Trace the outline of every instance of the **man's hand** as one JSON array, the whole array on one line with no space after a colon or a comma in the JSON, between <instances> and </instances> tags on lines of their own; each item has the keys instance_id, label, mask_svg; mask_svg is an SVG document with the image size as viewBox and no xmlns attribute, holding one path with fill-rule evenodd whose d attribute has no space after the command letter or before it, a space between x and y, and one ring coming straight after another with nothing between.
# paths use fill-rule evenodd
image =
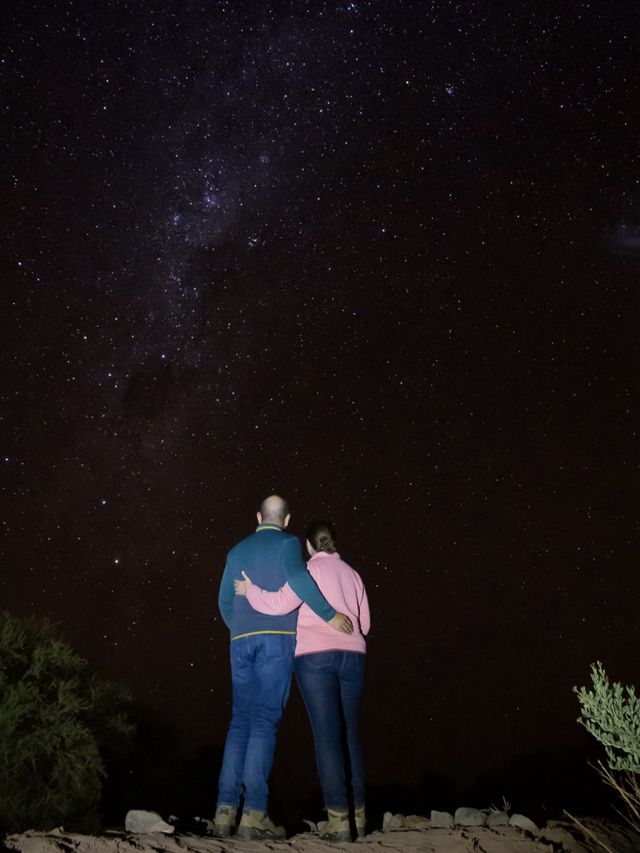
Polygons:
<instances>
[{"instance_id":1,"label":"man's hand","mask_svg":"<svg viewBox=\"0 0 640 853\"><path fill-rule=\"evenodd\" d=\"M327 624L328 624L338 631L347 634L353 633L353 626L350 618L346 615L337 611L336 614Z\"/></svg>"},{"instance_id":2,"label":"man's hand","mask_svg":"<svg viewBox=\"0 0 640 853\"><path fill-rule=\"evenodd\" d=\"M243 571L241 573L243 577L243 581L237 580L234 581L235 594L238 595L246 596L247 588L252 585L252 581L247 574ZM338 613L335 618L339 615Z\"/></svg>"}]
</instances>

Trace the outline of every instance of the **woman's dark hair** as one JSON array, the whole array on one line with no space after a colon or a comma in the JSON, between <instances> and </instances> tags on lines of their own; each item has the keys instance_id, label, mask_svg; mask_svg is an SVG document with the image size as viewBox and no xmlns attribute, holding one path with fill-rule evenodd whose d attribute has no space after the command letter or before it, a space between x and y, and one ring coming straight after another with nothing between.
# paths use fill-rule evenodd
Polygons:
<instances>
[{"instance_id":1,"label":"woman's dark hair","mask_svg":"<svg viewBox=\"0 0 640 853\"><path fill-rule=\"evenodd\" d=\"M336 537L334 526L329 522L323 521L314 521L308 527L306 531L306 538L313 547L315 551L322 551L328 553L336 553L336 547L335 543Z\"/></svg>"}]
</instances>

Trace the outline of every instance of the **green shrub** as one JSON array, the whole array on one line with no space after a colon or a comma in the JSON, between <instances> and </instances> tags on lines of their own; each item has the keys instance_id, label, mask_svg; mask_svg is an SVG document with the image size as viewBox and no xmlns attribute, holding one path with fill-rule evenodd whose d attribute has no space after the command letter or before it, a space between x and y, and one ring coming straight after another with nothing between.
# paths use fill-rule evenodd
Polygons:
<instances>
[{"instance_id":1,"label":"green shrub","mask_svg":"<svg viewBox=\"0 0 640 853\"><path fill-rule=\"evenodd\" d=\"M604 747L607 758L607 766L599 760L597 768L602 779L621 799L626 809L625 818L640 839L640 700L633 686L624 686L618 682L610 683L601 663L597 661L591 668L592 689L574 687L580 704L581 714L579 720L586 728ZM575 822L607 852L615 853L605 841L574 818Z\"/></svg>"},{"instance_id":2,"label":"green shrub","mask_svg":"<svg viewBox=\"0 0 640 853\"><path fill-rule=\"evenodd\" d=\"M80 824L93 814L98 805L106 772L103 754L104 745L111 739L127 739L133 730L123 710L127 697L122 689L95 676L84 661L62 640L48 622L21 619L4 612L0 617L0 827L5 831L21 831L29 828L46 829L58 825Z\"/></svg>"},{"instance_id":3,"label":"green shrub","mask_svg":"<svg viewBox=\"0 0 640 853\"><path fill-rule=\"evenodd\" d=\"M610 770L618 770L640 773L640 699L636 694L634 686L625 686L616 682L611 684L600 661L591 665L591 674L593 689L581 688L574 688L579 700L582 715L580 720L591 734L604 746Z\"/></svg>"}]
</instances>

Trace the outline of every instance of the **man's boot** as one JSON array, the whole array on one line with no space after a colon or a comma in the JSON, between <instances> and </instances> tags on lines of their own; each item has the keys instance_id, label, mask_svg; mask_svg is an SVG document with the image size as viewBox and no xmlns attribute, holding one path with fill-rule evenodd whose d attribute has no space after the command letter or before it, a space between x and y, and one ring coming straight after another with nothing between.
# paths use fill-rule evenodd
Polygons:
<instances>
[{"instance_id":1,"label":"man's boot","mask_svg":"<svg viewBox=\"0 0 640 853\"><path fill-rule=\"evenodd\" d=\"M355 806L354 813L354 823L358 839L359 838L365 837L366 820L365 813L365 805Z\"/></svg>"},{"instance_id":2,"label":"man's boot","mask_svg":"<svg viewBox=\"0 0 640 853\"><path fill-rule=\"evenodd\" d=\"M327 808L328 820L321 832L321 839L334 842L352 841L348 811L337 811Z\"/></svg>"},{"instance_id":3,"label":"man's boot","mask_svg":"<svg viewBox=\"0 0 640 853\"><path fill-rule=\"evenodd\" d=\"M248 840L256 840L270 838L277 838L284 839L286 836L285 828L275 825L272 820L268 817L267 813L248 809L244 809L236 835L236 837Z\"/></svg>"},{"instance_id":4,"label":"man's boot","mask_svg":"<svg viewBox=\"0 0 640 853\"><path fill-rule=\"evenodd\" d=\"M227 805L217 805L213 826L210 833L216 837L225 838L231 836L235 828L237 808Z\"/></svg>"}]
</instances>

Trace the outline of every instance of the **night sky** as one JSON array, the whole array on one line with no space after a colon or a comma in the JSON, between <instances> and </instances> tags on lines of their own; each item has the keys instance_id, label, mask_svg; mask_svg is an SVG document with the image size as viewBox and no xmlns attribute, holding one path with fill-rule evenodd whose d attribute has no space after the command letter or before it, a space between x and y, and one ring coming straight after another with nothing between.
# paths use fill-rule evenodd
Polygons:
<instances>
[{"instance_id":1,"label":"night sky","mask_svg":"<svg viewBox=\"0 0 640 853\"><path fill-rule=\"evenodd\" d=\"M150 721L165 729L165 785L188 785L188 762L206 764L210 789L198 791L213 804L219 756L229 715L228 634L216 611L217 589L227 549L253 530L259 501L274 490L291 500L293 533L318 516L336 522L341 555L360 572L368 588L373 620L363 726L371 787L423 792L424 808L460 805L443 793L482 785L506 794L527 773L536 797L571 764L587 777L598 750L578 724L573 685L587 683L589 664L599 658L612 678L640 684L640 620L637 433L640 252L640 175L638 157L638 20L632 3L610 11L599 3L397 2L51 2L22 2L7 22L2 53L2 522L0 606L15 613L48 616L97 670L126 684ZM308 726L294 695L281 731L274 778L275 807L317 790Z\"/></svg>"}]
</instances>

